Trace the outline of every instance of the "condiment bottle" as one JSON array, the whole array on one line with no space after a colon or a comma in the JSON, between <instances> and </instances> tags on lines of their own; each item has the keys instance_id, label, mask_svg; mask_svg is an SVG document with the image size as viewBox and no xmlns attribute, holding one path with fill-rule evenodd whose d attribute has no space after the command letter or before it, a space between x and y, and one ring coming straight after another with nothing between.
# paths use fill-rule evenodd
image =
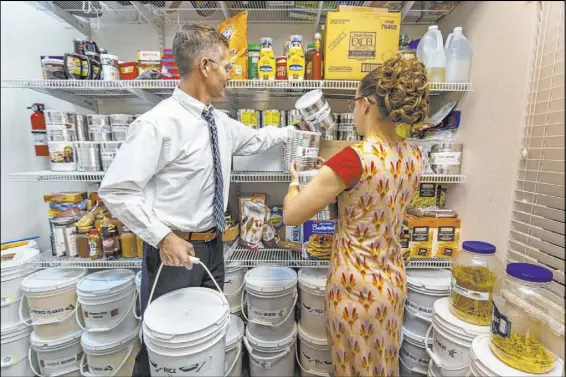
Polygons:
<instances>
[{"instance_id":1,"label":"condiment bottle","mask_svg":"<svg viewBox=\"0 0 566 377\"><path fill-rule=\"evenodd\" d=\"M305 79L310 80L314 79L313 78L313 73L312 58L314 51L314 44L308 44L305 56L305 62L306 66L305 73Z\"/></svg>"},{"instance_id":2,"label":"condiment bottle","mask_svg":"<svg viewBox=\"0 0 566 377\"><path fill-rule=\"evenodd\" d=\"M78 257L83 258L90 258L89 237L90 230L93 229L91 226L83 227L78 226L77 229L76 244L77 242Z\"/></svg>"},{"instance_id":3,"label":"condiment bottle","mask_svg":"<svg viewBox=\"0 0 566 377\"><path fill-rule=\"evenodd\" d=\"M136 236L136 243L137 251L137 255L139 258L143 258L143 239L138 236Z\"/></svg>"},{"instance_id":4,"label":"condiment bottle","mask_svg":"<svg viewBox=\"0 0 566 377\"><path fill-rule=\"evenodd\" d=\"M305 59L304 52L302 46L302 35L291 35L291 40L287 57L287 75L289 81L300 81L304 80L305 72Z\"/></svg>"},{"instance_id":5,"label":"condiment bottle","mask_svg":"<svg viewBox=\"0 0 566 377\"><path fill-rule=\"evenodd\" d=\"M103 257L102 247L101 246L101 240L97 230L95 229L90 229L88 239L89 250L90 258L94 260L99 259Z\"/></svg>"},{"instance_id":6,"label":"condiment bottle","mask_svg":"<svg viewBox=\"0 0 566 377\"><path fill-rule=\"evenodd\" d=\"M275 80L276 67L275 58L272 46L272 38L268 37L263 37L260 39L262 47L260 51L260 57L258 61L258 74L260 80Z\"/></svg>"},{"instance_id":7,"label":"condiment bottle","mask_svg":"<svg viewBox=\"0 0 566 377\"><path fill-rule=\"evenodd\" d=\"M126 258L132 258L137 257L137 249L136 236L130 231L128 227L124 225L122 229L122 233L120 236L120 240L122 252L122 256Z\"/></svg>"},{"instance_id":8,"label":"condiment bottle","mask_svg":"<svg viewBox=\"0 0 566 377\"><path fill-rule=\"evenodd\" d=\"M312 57L312 78L315 80L323 80L323 54L321 50L321 34L316 32L315 36L314 51Z\"/></svg>"},{"instance_id":9,"label":"condiment bottle","mask_svg":"<svg viewBox=\"0 0 566 377\"><path fill-rule=\"evenodd\" d=\"M108 259L114 259L118 256L119 244L115 236L114 232L116 228L111 224L106 217L102 226L102 246L105 258Z\"/></svg>"},{"instance_id":10,"label":"condiment bottle","mask_svg":"<svg viewBox=\"0 0 566 377\"><path fill-rule=\"evenodd\" d=\"M248 79L259 79L258 72L258 63L260 56L261 45L257 44L248 44Z\"/></svg>"}]
</instances>

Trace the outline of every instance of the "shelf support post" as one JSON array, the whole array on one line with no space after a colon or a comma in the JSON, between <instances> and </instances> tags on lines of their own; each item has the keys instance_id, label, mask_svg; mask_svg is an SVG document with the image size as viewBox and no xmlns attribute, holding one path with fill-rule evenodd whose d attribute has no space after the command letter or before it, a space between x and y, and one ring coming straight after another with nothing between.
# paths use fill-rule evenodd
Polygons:
<instances>
[{"instance_id":1,"label":"shelf support post","mask_svg":"<svg viewBox=\"0 0 566 377\"><path fill-rule=\"evenodd\" d=\"M401 22L403 22L403 21L413 6L415 2L416 1L405 1L403 6L401 10Z\"/></svg>"},{"instance_id":2,"label":"shelf support post","mask_svg":"<svg viewBox=\"0 0 566 377\"><path fill-rule=\"evenodd\" d=\"M94 112L97 111L97 103L91 99L81 96L80 96L60 90L54 89L34 88L36 91L53 96L60 99L89 110Z\"/></svg>"},{"instance_id":3,"label":"shelf support post","mask_svg":"<svg viewBox=\"0 0 566 377\"><path fill-rule=\"evenodd\" d=\"M220 1L218 2L220 6L220 7L225 18L226 19L230 18L230 15L226 6L225 1Z\"/></svg>"},{"instance_id":4,"label":"shelf support post","mask_svg":"<svg viewBox=\"0 0 566 377\"><path fill-rule=\"evenodd\" d=\"M38 3L42 5L46 9L50 12L57 17L61 19L84 35L88 37L90 32L90 28L89 24L85 22L80 20L69 12L55 5L53 1L39 1Z\"/></svg>"},{"instance_id":5,"label":"shelf support post","mask_svg":"<svg viewBox=\"0 0 566 377\"><path fill-rule=\"evenodd\" d=\"M162 29L159 22L158 22L156 18L141 2L137 1L133 1L131 2L130 2L134 8L138 11L142 18L144 18L153 28L157 34L160 39L162 35Z\"/></svg>"},{"instance_id":6,"label":"shelf support post","mask_svg":"<svg viewBox=\"0 0 566 377\"><path fill-rule=\"evenodd\" d=\"M318 4L317 14L315 19L313 35L318 31L320 21L323 7L324 1L319 1Z\"/></svg>"}]
</instances>

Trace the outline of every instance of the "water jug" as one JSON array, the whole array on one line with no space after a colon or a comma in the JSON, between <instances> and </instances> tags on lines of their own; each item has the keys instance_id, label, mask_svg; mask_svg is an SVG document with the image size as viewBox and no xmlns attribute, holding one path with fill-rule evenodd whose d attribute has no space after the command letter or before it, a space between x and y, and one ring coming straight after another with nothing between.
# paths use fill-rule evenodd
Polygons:
<instances>
[{"instance_id":1,"label":"water jug","mask_svg":"<svg viewBox=\"0 0 566 377\"><path fill-rule=\"evenodd\" d=\"M428 80L432 82L444 82L446 73L446 59L443 42L442 34L437 25L432 25L421 39L417 47L417 58L425 64L427 71Z\"/></svg>"},{"instance_id":2,"label":"water jug","mask_svg":"<svg viewBox=\"0 0 566 377\"><path fill-rule=\"evenodd\" d=\"M467 82L469 79L470 66L472 54L471 42L462 34L462 27L455 27L452 34L450 33L446 41L445 49L447 62L446 73L446 82Z\"/></svg>"}]
</instances>

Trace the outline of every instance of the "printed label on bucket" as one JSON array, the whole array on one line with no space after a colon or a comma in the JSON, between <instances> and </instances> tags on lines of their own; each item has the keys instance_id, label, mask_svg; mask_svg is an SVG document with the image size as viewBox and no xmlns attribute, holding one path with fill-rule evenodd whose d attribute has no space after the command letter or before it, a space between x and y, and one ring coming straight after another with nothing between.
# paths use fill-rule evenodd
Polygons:
<instances>
[{"instance_id":1,"label":"printed label on bucket","mask_svg":"<svg viewBox=\"0 0 566 377\"><path fill-rule=\"evenodd\" d=\"M29 309L29 313L31 314L38 315L52 315L74 310L74 308L75 308L73 304L69 304L64 308L58 308L42 309L38 309L30 307Z\"/></svg>"},{"instance_id":2,"label":"printed label on bucket","mask_svg":"<svg viewBox=\"0 0 566 377\"><path fill-rule=\"evenodd\" d=\"M84 317L93 320L101 320L109 318L113 318L119 315L120 311L119 308L115 308L108 311L96 311L96 312L84 310L83 313Z\"/></svg>"},{"instance_id":3,"label":"printed label on bucket","mask_svg":"<svg viewBox=\"0 0 566 377\"><path fill-rule=\"evenodd\" d=\"M324 317L324 309L316 308L310 306L305 303L302 303L302 307L308 312L308 314L319 317Z\"/></svg>"},{"instance_id":4,"label":"printed label on bucket","mask_svg":"<svg viewBox=\"0 0 566 377\"><path fill-rule=\"evenodd\" d=\"M42 359L38 357L39 364L41 368L61 369L62 368L67 367L71 365L80 361L82 357L82 351L80 353L72 356L58 359L49 359L51 360Z\"/></svg>"},{"instance_id":5,"label":"printed label on bucket","mask_svg":"<svg viewBox=\"0 0 566 377\"><path fill-rule=\"evenodd\" d=\"M15 301L13 300L13 296L11 295L7 295L9 296L5 296L1 297L1 303L4 304Z\"/></svg>"},{"instance_id":6,"label":"printed label on bucket","mask_svg":"<svg viewBox=\"0 0 566 377\"><path fill-rule=\"evenodd\" d=\"M409 353L406 349L402 348L400 350L401 354L407 358L408 358L414 362L415 362L425 367L428 367L430 359L422 359L416 356Z\"/></svg>"},{"instance_id":7,"label":"printed label on bucket","mask_svg":"<svg viewBox=\"0 0 566 377\"><path fill-rule=\"evenodd\" d=\"M434 345L438 347L433 347L434 353L438 355L441 360L459 361L463 361L463 353L458 351L454 348L450 348L444 344L440 341L438 336L435 336L434 341Z\"/></svg>"},{"instance_id":8,"label":"printed label on bucket","mask_svg":"<svg viewBox=\"0 0 566 377\"><path fill-rule=\"evenodd\" d=\"M406 306L410 309L415 310L429 317L433 315L433 308L429 307L426 307L419 305L412 301L407 299L406 302Z\"/></svg>"},{"instance_id":9,"label":"printed label on bucket","mask_svg":"<svg viewBox=\"0 0 566 377\"><path fill-rule=\"evenodd\" d=\"M185 376L189 376L200 375L209 370L213 367L213 360L212 356L209 356L198 362L191 362L186 365L180 366L163 366L158 364L155 360L149 359L152 368L156 375L166 375Z\"/></svg>"},{"instance_id":10,"label":"printed label on bucket","mask_svg":"<svg viewBox=\"0 0 566 377\"><path fill-rule=\"evenodd\" d=\"M490 292L481 292L464 288L460 286L456 283L456 280L452 277L451 281L452 291L462 296L478 301L490 301Z\"/></svg>"},{"instance_id":11,"label":"printed label on bucket","mask_svg":"<svg viewBox=\"0 0 566 377\"><path fill-rule=\"evenodd\" d=\"M102 374L102 375L107 374L114 371L116 367L116 365L105 364L99 365L94 365L89 363L88 366L89 371L94 372L99 375Z\"/></svg>"},{"instance_id":12,"label":"printed label on bucket","mask_svg":"<svg viewBox=\"0 0 566 377\"><path fill-rule=\"evenodd\" d=\"M250 358L250 359L254 365L263 369L271 369L272 363L271 361L259 360L255 359L252 355Z\"/></svg>"},{"instance_id":13,"label":"printed label on bucket","mask_svg":"<svg viewBox=\"0 0 566 377\"><path fill-rule=\"evenodd\" d=\"M323 370L325 370L331 367L331 363L332 364L330 360L321 359L314 357L309 356L307 353L303 352L302 353L303 358L307 360L306 364L312 366L312 368L319 368L317 369L323 368Z\"/></svg>"},{"instance_id":14,"label":"printed label on bucket","mask_svg":"<svg viewBox=\"0 0 566 377\"><path fill-rule=\"evenodd\" d=\"M15 363L19 360L18 355L14 354L12 355L2 356L2 360L1 358L2 364L9 365L13 363Z\"/></svg>"},{"instance_id":15,"label":"printed label on bucket","mask_svg":"<svg viewBox=\"0 0 566 377\"><path fill-rule=\"evenodd\" d=\"M288 308L284 308L273 310L268 310L260 309L250 306L248 307L250 316L254 319L259 317L268 320L274 320L281 319L287 316L288 312Z\"/></svg>"}]
</instances>

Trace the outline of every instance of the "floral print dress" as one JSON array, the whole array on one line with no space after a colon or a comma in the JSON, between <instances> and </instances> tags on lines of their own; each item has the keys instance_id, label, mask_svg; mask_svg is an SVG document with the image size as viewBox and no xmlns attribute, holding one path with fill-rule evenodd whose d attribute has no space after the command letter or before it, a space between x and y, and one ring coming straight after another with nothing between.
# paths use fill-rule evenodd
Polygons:
<instances>
[{"instance_id":1,"label":"floral print dress","mask_svg":"<svg viewBox=\"0 0 566 377\"><path fill-rule=\"evenodd\" d=\"M418 147L405 143L388 143L380 141L362 141L351 148L359 155L362 169L360 179L355 186L343 192L338 199L339 215L326 290L326 322L334 376L399 376L399 350L406 293L406 277L399 239L405 210L416 192L420 176L421 156Z\"/></svg>"}]
</instances>

